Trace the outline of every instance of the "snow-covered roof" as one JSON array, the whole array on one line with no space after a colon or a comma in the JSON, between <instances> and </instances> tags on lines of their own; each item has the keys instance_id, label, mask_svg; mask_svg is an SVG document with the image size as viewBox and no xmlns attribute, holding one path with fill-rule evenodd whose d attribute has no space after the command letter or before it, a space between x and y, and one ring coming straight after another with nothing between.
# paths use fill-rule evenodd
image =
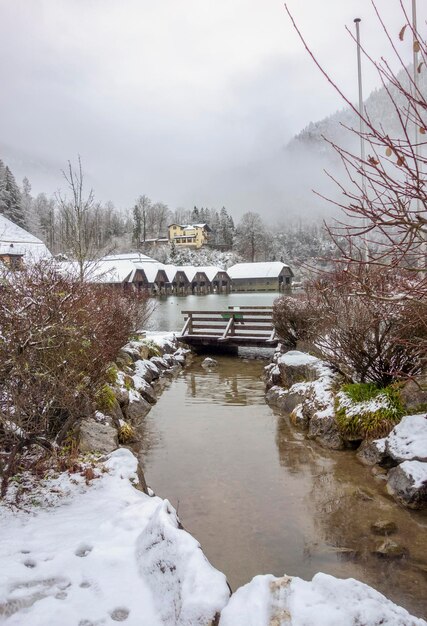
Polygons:
<instances>
[{"instance_id":1,"label":"snow-covered roof","mask_svg":"<svg viewBox=\"0 0 427 626\"><path fill-rule=\"evenodd\" d=\"M152 263L148 262L146 263L133 263L134 267L134 272L131 278L132 279L136 270L141 270L145 273L148 283L154 283L157 277L158 272L165 269L163 264L156 262Z\"/></svg>"},{"instance_id":2,"label":"snow-covered roof","mask_svg":"<svg viewBox=\"0 0 427 626\"><path fill-rule=\"evenodd\" d=\"M112 255L103 256L103 260L108 261L119 261L126 260L134 262L143 263L158 263L158 261L150 257L139 252L126 252L128 253L123 253Z\"/></svg>"},{"instance_id":3,"label":"snow-covered roof","mask_svg":"<svg viewBox=\"0 0 427 626\"><path fill-rule=\"evenodd\" d=\"M217 266L203 266L195 268L197 271L204 272L209 280L210 281L214 280L215 276L219 273L217 272L223 272L227 273L226 271L221 268Z\"/></svg>"},{"instance_id":4,"label":"snow-covered roof","mask_svg":"<svg viewBox=\"0 0 427 626\"><path fill-rule=\"evenodd\" d=\"M175 277L176 273L177 272L179 268L174 265L170 264L166 264L168 265L162 265L162 269L164 269L166 273L168 280L168 282L172 282Z\"/></svg>"},{"instance_id":5,"label":"snow-covered roof","mask_svg":"<svg viewBox=\"0 0 427 626\"><path fill-rule=\"evenodd\" d=\"M174 223L169 226L169 228L173 226L178 226L183 229L185 230L189 230L197 228L206 228L210 230L209 226L205 223L189 224L180 224Z\"/></svg>"},{"instance_id":6,"label":"snow-covered roof","mask_svg":"<svg viewBox=\"0 0 427 626\"><path fill-rule=\"evenodd\" d=\"M104 259L94 262L86 263L85 276L88 282L107 284L114 284L130 282L135 272L135 266L131 261L123 260L113 261ZM59 270L72 277L78 277L80 271L78 262L72 261L58 263Z\"/></svg>"},{"instance_id":7,"label":"snow-covered roof","mask_svg":"<svg viewBox=\"0 0 427 626\"><path fill-rule=\"evenodd\" d=\"M239 263L230 267L227 271L232 280L237 279L262 278L277 278L284 268L289 268L289 266L281 262L261 262L257 263Z\"/></svg>"},{"instance_id":8,"label":"snow-covered roof","mask_svg":"<svg viewBox=\"0 0 427 626\"><path fill-rule=\"evenodd\" d=\"M38 238L0 214L0 254L4 255L7 254L24 255L25 260L36 262L42 259L51 257L51 254L45 244Z\"/></svg>"}]
</instances>

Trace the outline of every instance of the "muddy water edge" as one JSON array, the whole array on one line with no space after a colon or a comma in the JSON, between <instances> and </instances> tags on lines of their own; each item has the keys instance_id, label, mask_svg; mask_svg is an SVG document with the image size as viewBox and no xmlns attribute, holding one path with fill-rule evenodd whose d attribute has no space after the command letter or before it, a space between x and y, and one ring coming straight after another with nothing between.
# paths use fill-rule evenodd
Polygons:
<instances>
[{"instance_id":1,"label":"muddy water edge","mask_svg":"<svg viewBox=\"0 0 427 626\"><path fill-rule=\"evenodd\" d=\"M263 370L267 361L258 354L242 354L238 357L217 356L218 367L208 371L201 366L202 358L198 357L174 380L170 382L140 428L141 443L139 453L147 481L157 495L169 499L177 509L184 527L197 538L211 563L226 574L233 590L249 581L255 574L295 575L309 580L318 570L343 578L354 577L372 586L416 615L427 619L427 514L401 508L386 493L384 480L359 463L352 451L330 451L307 439L289 423L287 416L281 416L265 404ZM370 526L378 520L388 520L396 523L397 531L389 537L405 549L402 558L378 557L375 552L387 538L373 533Z\"/></svg>"}]
</instances>

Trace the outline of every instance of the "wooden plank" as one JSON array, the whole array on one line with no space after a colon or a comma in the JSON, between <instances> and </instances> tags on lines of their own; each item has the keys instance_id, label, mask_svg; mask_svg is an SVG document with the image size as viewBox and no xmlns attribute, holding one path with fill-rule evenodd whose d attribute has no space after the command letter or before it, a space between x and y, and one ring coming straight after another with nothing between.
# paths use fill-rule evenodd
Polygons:
<instances>
[{"instance_id":1,"label":"wooden plank","mask_svg":"<svg viewBox=\"0 0 427 626\"><path fill-rule=\"evenodd\" d=\"M186 321L184 326L181 332L181 335L185 335L186 332L190 329L192 318L193 317L189 316Z\"/></svg>"},{"instance_id":2,"label":"wooden plank","mask_svg":"<svg viewBox=\"0 0 427 626\"><path fill-rule=\"evenodd\" d=\"M186 315L190 314L195 315L216 315L220 316L223 314L229 315L232 313L228 311L209 310L205 311L197 311L183 310L180 314ZM251 316L268 316L269 312L261 310L257 311L255 310L246 312L243 311L241 312L245 317L249 312Z\"/></svg>"},{"instance_id":3,"label":"wooden plank","mask_svg":"<svg viewBox=\"0 0 427 626\"><path fill-rule=\"evenodd\" d=\"M273 310L273 306L263 306L259 305L249 306L239 306L235 305L234 307L233 305L228 307L228 309L245 311L248 310L268 310L272 311Z\"/></svg>"},{"instance_id":4,"label":"wooden plank","mask_svg":"<svg viewBox=\"0 0 427 626\"><path fill-rule=\"evenodd\" d=\"M229 321L223 334L221 338L221 340L225 340L228 334L231 334L233 331L234 321L233 317L230 317Z\"/></svg>"}]
</instances>

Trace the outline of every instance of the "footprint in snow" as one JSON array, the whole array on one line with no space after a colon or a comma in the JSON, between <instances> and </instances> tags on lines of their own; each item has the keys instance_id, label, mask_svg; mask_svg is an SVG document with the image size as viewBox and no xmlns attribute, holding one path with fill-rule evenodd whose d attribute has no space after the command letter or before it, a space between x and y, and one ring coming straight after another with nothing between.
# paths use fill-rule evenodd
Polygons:
<instances>
[{"instance_id":1,"label":"footprint in snow","mask_svg":"<svg viewBox=\"0 0 427 626\"><path fill-rule=\"evenodd\" d=\"M91 552L93 548L91 545L86 544L82 544L75 550L75 555L79 557L85 557Z\"/></svg>"},{"instance_id":2,"label":"footprint in snow","mask_svg":"<svg viewBox=\"0 0 427 626\"><path fill-rule=\"evenodd\" d=\"M129 614L129 610L125 607L117 607L117 608L113 610L110 614L112 620L119 622L123 622L124 621L128 618Z\"/></svg>"}]
</instances>

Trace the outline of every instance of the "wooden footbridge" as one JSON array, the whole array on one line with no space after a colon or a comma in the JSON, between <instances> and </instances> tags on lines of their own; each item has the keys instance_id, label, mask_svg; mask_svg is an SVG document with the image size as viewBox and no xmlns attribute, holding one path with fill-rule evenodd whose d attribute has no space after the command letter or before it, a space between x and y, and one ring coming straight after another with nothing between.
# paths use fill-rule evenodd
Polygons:
<instances>
[{"instance_id":1,"label":"wooden footbridge","mask_svg":"<svg viewBox=\"0 0 427 626\"><path fill-rule=\"evenodd\" d=\"M230 307L226 310L220 311L181 311L186 320L178 340L201 350L214 350L237 351L238 347L275 347L278 342L272 322L272 306L242 306L240 307Z\"/></svg>"}]
</instances>

